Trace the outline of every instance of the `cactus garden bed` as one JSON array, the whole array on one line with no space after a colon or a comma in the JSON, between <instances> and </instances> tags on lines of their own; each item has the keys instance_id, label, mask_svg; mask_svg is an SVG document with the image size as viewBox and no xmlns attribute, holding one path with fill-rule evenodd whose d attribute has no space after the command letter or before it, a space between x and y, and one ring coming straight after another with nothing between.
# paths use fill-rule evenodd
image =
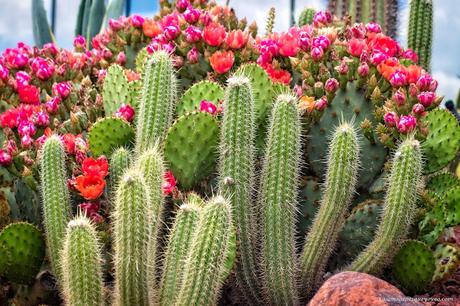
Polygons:
<instances>
[{"instance_id":1,"label":"cactus garden bed","mask_svg":"<svg viewBox=\"0 0 460 306\"><path fill-rule=\"evenodd\" d=\"M392 4L380 8L380 1L350 1L350 17L344 16L333 0L328 8L337 15L305 9L296 25L281 33L272 32L276 11L270 10L265 30L236 16L231 8L206 1L160 1L161 11L152 18L136 15L105 20L108 26L99 33L92 30L103 20L96 0L86 1L80 7L74 50L61 49L51 42L43 13L34 16L38 25L37 48L21 43L0 55L0 305L323 305L394 305L391 298L406 301L408 305L459 305L460 296L460 177L454 172L459 163L460 125L457 111L441 108L442 97L436 94L438 83L430 74L431 28L417 25L431 23L432 1L412 0L409 43L415 50L402 48L393 38Z\"/></svg>"}]
</instances>

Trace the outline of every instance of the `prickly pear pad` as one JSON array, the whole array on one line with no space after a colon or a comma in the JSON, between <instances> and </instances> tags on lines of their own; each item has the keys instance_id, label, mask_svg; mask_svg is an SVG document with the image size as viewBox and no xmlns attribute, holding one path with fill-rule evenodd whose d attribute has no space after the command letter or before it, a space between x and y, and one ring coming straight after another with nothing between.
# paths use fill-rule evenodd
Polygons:
<instances>
[{"instance_id":1,"label":"prickly pear pad","mask_svg":"<svg viewBox=\"0 0 460 306\"><path fill-rule=\"evenodd\" d=\"M134 130L130 124L124 120L119 118L103 118L95 123L90 129L89 134L89 144L91 150L95 157L102 155L109 157L116 148L123 146L129 146L132 142L134 138Z\"/></svg>"}]
</instances>

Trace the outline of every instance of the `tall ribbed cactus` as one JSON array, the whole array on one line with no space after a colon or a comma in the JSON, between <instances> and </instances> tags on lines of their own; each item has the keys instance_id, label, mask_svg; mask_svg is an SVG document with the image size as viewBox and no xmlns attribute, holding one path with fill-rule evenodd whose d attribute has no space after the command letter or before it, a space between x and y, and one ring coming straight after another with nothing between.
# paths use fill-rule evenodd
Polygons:
<instances>
[{"instance_id":1,"label":"tall ribbed cactus","mask_svg":"<svg viewBox=\"0 0 460 306\"><path fill-rule=\"evenodd\" d=\"M276 11L274 7L271 7L269 11L268 16L266 23L266 35L268 35L272 34L274 26L276 14Z\"/></svg>"},{"instance_id":2,"label":"tall ribbed cactus","mask_svg":"<svg viewBox=\"0 0 460 306\"><path fill-rule=\"evenodd\" d=\"M356 183L359 158L359 146L356 133L351 123L342 123L334 131L330 145L325 182L324 192L320 206L306 240L302 254L301 263L302 286L306 289L308 296L321 283L325 267L336 243L339 232L344 223L346 213L354 192Z\"/></svg>"},{"instance_id":3,"label":"tall ribbed cactus","mask_svg":"<svg viewBox=\"0 0 460 306\"><path fill-rule=\"evenodd\" d=\"M208 201L202 210L188 256L184 266L184 274L181 288L176 301L175 305L179 306L186 305L198 305L206 306L216 305L221 289L227 269L225 264L230 251L232 232L233 228L232 223L232 216L229 202L220 195Z\"/></svg>"},{"instance_id":4,"label":"tall ribbed cactus","mask_svg":"<svg viewBox=\"0 0 460 306\"><path fill-rule=\"evenodd\" d=\"M148 294L149 287L147 278L148 270L147 253L148 243L151 232L151 220L150 191L142 176L137 169L130 169L124 175L120 181L117 191L113 216L115 286L114 291L114 305L149 305Z\"/></svg>"},{"instance_id":5,"label":"tall ribbed cactus","mask_svg":"<svg viewBox=\"0 0 460 306\"><path fill-rule=\"evenodd\" d=\"M389 263L397 252L402 241L405 237L414 216L418 185L421 177L422 162L419 141L409 138L400 144L392 160L392 169L388 181L388 186L386 194L384 208L379 226L374 239L358 257L354 261L347 269L350 270L374 274L380 273L383 268Z\"/></svg>"},{"instance_id":6,"label":"tall ribbed cactus","mask_svg":"<svg viewBox=\"0 0 460 306\"><path fill-rule=\"evenodd\" d=\"M193 198L189 200L179 208L175 221L170 233L168 245L165 253L164 260L162 277L160 283L160 291L159 293L160 305L173 305L178 296L182 284L184 271L184 266L192 241L192 237L196 230L198 224L200 208L202 199Z\"/></svg>"},{"instance_id":7,"label":"tall ribbed cactus","mask_svg":"<svg viewBox=\"0 0 460 306\"><path fill-rule=\"evenodd\" d=\"M66 305L79 306L99 306L103 305L103 298L102 257L96 231L90 220L85 217L81 216L72 220L68 223L66 235L62 252L62 280L63 295Z\"/></svg>"},{"instance_id":8,"label":"tall ribbed cactus","mask_svg":"<svg viewBox=\"0 0 460 306\"><path fill-rule=\"evenodd\" d=\"M419 64L429 71L430 71L431 52L432 44L432 36L433 28L432 30L433 18L433 9L432 0L411 0L410 5L410 14L408 36L408 47L414 50L419 57Z\"/></svg>"},{"instance_id":9,"label":"tall ribbed cactus","mask_svg":"<svg viewBox=\"0 0 460 306\"><path fill-rule=\"evenodd\" d=\"M49 255L53 271L60 280L61 274L60 254L64 241L66 231L66 227L71 215L70 197L67 185L66 167L65 162L66 156L64 147L58 135L55 135L48 138L43 145L40 156L41 175L41 192L43 203L43 218L47 241Z\"/></svg>"},{"instance_id":10,"label":"tall ribbed cactus","mask_svg":"<svg viewBox=\"0 0 460 306\"><path fill-rule=\"evenodd\" d=\"M298 305L297 281L295 275L297 275L297 259L295 247L296 204L300 165L300 149L301 125L295 97L289 94L282 94L277 98L272 113L266 150L261 179L261 187L260 206L262 218L262 274L265 297L268 305Z\"/></svg>"},{"instance_id":11,"label":"tall ribbed cactus","mask_svg":"<svg viewBox=\"0 0 460 306\"><path fill-rule=\"evenodd\" d=\"M156 142L161 141L164 137L171 123L177 95L176 88L176 79L172 60L166 51L159 50L153 54L146 64L140 103L136 137L136 153L139 154Z\"/></svg>"},{"instance_id":12,"label":"tall ribbed cactus","mask_svg":"<svg viewBox=\"0 0 460 306\"><path fill-rule=\"evenodd\" d=\"M112 153L110 160L110 179L109 183L112 194L116 192L117 185L119 180L122 176L125 170L128 169L130 163L131 155L130 151L124 147L120 147Z\"/></svg>"},{"instance_id":13,"label":"tall ribbed cactus","mask_svg":"<svg viewBox=\"0 0 460 306\"><path fill-rule=\"evenodd\" d=\"M299 16L298 22L298 26L302 27L302 26L313 23L314 16L316 12L315 9L311 8L304 8Z\"/></svg>"},{"instance_id":14,"label":"tall ribbed cactus","mask_svg":"<svg viewBox=\"0 0 460 306\"><path fill-rule=\"evenodd\" d=\"M237 283L247 302L252 303L260 302L259 287L256 269L255 247L256 241L255 233L256 219L256 209L251 194L254 188L254 179L255 151L254 147L255 127L254 100L249 79L242 76L234 76L228 80L223 107L224 113L221 129L220 147L219 182L220 192L230 200L232 212L235 222L238 245L239 256L236 268L236 277Z\"/></svg>"},{"instance_id":15,"label":"tall ribbed cactus","mask_svg":"<svg viewBox=\"0 0 460 306\"><path fill-rule=\"evenodd\" d=\"M157 258L158 240L157 236L160 229L164 205L164 198L162 190L164 171L163 159L158 150L158 146L153 146L152 148L141 154L136 164L136 167L141 176L145 178L145 182L147 183L149 192L149 200L148 204L151 215L150 218L150 234L147 252L148 252L148 280L150 291L149 293L154 295L149 297L151 301L156 300L158 287L157 280L157 268L156 264Z\"/></svg>"}]
</instances>

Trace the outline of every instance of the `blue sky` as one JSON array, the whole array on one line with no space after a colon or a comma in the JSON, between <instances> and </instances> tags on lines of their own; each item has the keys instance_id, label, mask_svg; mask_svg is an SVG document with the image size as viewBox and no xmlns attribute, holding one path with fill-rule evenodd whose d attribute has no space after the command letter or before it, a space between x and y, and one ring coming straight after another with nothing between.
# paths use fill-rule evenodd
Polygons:
<instances>
[{"instance_id":1,"label":"blue sky","mask_svg":"<svg viewBox=\"0 0 460 306\"><path fill-rule=\"evenodd\" d=\"M460 72L460 0L433 0L433 5L435 9L433 46L432 69L433 74L439 82L438 94L446 95L446 99L454 99L460 87L460 80L457 76ZM8 47L15 46L18 40L33 44L31 21L31 0L0 0L0 52ZM236 11L237 15L241 17L246 16L249 21L255 20L260 27L264 27L267 13L270 7L275 7L277 11L275 30L281 31L287 29L289 25L289 0L230 0L230 4ZM72 43L77 9L78 9L79 0L57 0L57 11L56 38L61 47L70 47ZM132 0L132 12L152 17L157 8L157 0ZM400 14L400 31L398 39L402 46L406 46L407 23L409 8L406 0L402 0ZM321 0L296 0L296 17L301 9L307 6L319 9L324 9L327 1ZM44 0L48 8L51 0ZM225 3L225 0L218 0L219 3Z\"/></svg>"}]
</instances>

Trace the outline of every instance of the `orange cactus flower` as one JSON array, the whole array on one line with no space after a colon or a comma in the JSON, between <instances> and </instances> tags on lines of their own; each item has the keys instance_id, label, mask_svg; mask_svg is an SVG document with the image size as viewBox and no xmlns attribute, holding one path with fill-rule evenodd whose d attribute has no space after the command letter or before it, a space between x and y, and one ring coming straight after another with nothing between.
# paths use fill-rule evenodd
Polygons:
<instances>
[{"instance_id":1,"label":"orange cactus flower","mask_svg":"<svg viewBox=\"0 0 460 306\"><path fill-rule=\"evenodd\" d=\"M378 72L383 75L385 79L389 80L392 74L398 70L402 70L401 66L399 62L396 58L388 58L388 59L379 64L377 67Z\"/></svg>"},{"instance_id":2,"label":"orange cactus flower","mask_svg":"<svg viewBox=\"0 0 460 306\"><path fill-rule=\"evenodd\" d=\"M219 74L223 74L229 71L232 67L235 59L232 51L216 51L209 59L211 67L213 68L213 70Z\"/></svg>"},{"instance_id":3,"label":"orange cactus flower","mask_svg":"<svg viewBox=\"0 0 460 306\"><path fill-rule=\"evenodd\" d=\"M96 199L101 196L104 190L106 183L104 179L100 176L88 175L79 175L75 180L75 187L86 200L92 200Z\"/></svg>"},{"instance_id":4,"label":"orange cactus flower","mask_svg":"<svg viewBox=\"0 0 460 306\"><path fill-rule=\"evenodd\" d=\"M108 175L108 163L107 159L103 156L100 157L96 159L92 158L85 158L83 161L82 166L82 170L84 175L93 176L99 176L103 178Z\"/></svg>"},{"instance_id":5,"label":"orange cactus flower","mask_svg":"<svg viewBox=\"0 0 460 306\"><path fill-rule=\"evenodd\" d=\"M160 24L156 21L152 19L146 19L143 24L142 26L144 34L145 35L148 37L154 37L162 33L162 29Z\"/></svg>"},{"instance_id":6,"label":"orange cactus flower","mask_svg":"<svg viewBox=\"0 0 460 306\"><path fill-rule=\"evenodd\" d=\"M313 112L313 111L315 108L315 97L309 96L302 96L299 101L299 109L302 111L306 111L309 113Z\"/></svg>"}]
</instances>

